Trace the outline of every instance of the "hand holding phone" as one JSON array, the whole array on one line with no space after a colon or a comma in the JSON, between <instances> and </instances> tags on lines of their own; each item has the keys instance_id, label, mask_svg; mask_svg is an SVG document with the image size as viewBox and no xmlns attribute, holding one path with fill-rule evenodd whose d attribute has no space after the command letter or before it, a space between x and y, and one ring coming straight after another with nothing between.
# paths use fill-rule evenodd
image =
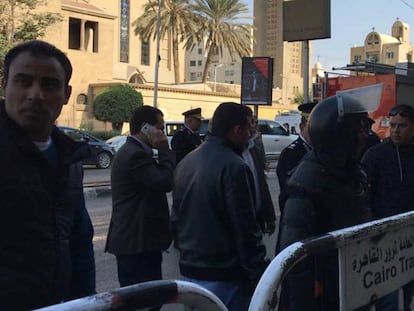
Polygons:
<instances>
[{"instance_id":1,"label":"hand holding phone","mask_svg":"<svg viewBox=\"0 0 414 311\"><path fill-rule=\"evenodd\" d=\"M148 139L148 141L151 146L152 147L157 149L163 146L168 146L168 141L166 136L164 132L161 130L145 122L141 128L141 133L145 135Z\"/></svg>"},{"instance_id":2,"label":"hand holding phone","mask_svg":"<svg viewBox=\"0 0 414 311\"><path fill-rule=\"evenodd\" d=\"M141 128L141 133L145 135L148 139L149 138L151 137L151 133L155 130L155 127L147 123L144 123Z\"/></svg>"}]
</instances>

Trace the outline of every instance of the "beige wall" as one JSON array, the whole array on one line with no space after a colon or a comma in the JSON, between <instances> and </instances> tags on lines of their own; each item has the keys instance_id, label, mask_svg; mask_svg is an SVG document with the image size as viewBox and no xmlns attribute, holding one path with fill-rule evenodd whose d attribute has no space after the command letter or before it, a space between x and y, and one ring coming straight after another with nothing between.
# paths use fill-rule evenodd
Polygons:
<instances>
[{"instance_id":1,"label":"beige wall","mask_svg":"<svg viewBox=\"0 0 414 311\"><path fill-rule=\"evenodd\" d=\"M183 120L182 112L192 108L201 107L202 111L203 117L207 118L211 118L216 108L220 103L229 101L240 102L240 95L234 93L233 95L222 93L215 93L208 91L186 90L169 87L160 87L158 91L158 108L163 111L165 120ZM286 111L296 109L297 105L285 105L275 104L271 106L259 106L259 118L269 119L274 120L275 116L278 112ZM154 91L152 86L136 84L130 84L143 94L144 105L153 105L153 97ZM101 84L91 84L89 95L93 98L103 90L107 88L119 84L117 83L105 83ZM105 127L101 122L90 120L90 122L82 123L94 127ZM93 113L90 106L84 108L89 109L89 114ZM107 130L111 126L107 124ZM275 93L273 96L277 96Z\"/></svg>"}]
</instances>

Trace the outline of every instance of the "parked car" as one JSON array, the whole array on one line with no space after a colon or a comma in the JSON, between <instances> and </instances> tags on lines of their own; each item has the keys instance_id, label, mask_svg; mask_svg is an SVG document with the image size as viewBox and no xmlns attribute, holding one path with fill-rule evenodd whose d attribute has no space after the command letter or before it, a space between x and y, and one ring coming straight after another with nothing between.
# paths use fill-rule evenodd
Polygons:
<instances>
[{"instance_id":1,"label":"parked car","mask_svg":"<svg viewBox=\"0 0 414 311\"><path fill-rule=\"evenodd\" d=\"M91 156L83 161L83 164L88 165L96 165L97 168L104 169L109 168L112 162L113 157L115 152L113 148L104 141L97 138L87 133L77 129L69 127L62 126L57 127L63 132L74 140L77 141L87 142L89 147L91 151Z\"/></svg>"},{"instance_id":2,"label":"parked car","mask_svg":"<svg viewBox=\"0 0 414 311\"><path fill-rule=\"evenodd\" d=\"M269 161L278 159L282 150L288 146L291 143L299 137L299 136L291 134L278 122L270 120L262 119L258 119L258 131L260 131L262 135L263 144L265 149L266 157Z\"/></svg>"},{"instance_id":3,"label":"parked car","mask_svg":"<svg viewBox=\"0 0 414 311\"><path fill-rule=\"evenodd\" d=\"M280 113L275 116L275 121L281 124L285 124L285 123L289 124L290 130L291 132L292 127L294 128L296 133L300 133L301 114L299 111L295 110L291 110L288 112L284 112Z\"/></svg>"},{"instance_id":4,"label":"parked car","mask_svg":"<svg viewBox=\"0 0 414 311\"><path fill-rule=\"evenodd\" d=\"M111 146L114 150L116 153L120 148L124 143L125 143L127 138L127 134L123 134L125 135L118 135L111 138L107 140L106 141L107 144Z\"/></svg>"},{"instance_id":5,"label":"parked car","mask_svg":"<svg viewBox=\"0 0 414 311\"><path fill-rule=\"evenodd\" d=\"M272 161L278 159L282 150L292 142L297 139L297 135L290 134L279 122L263 119L258 119L258 129L261 133L267 160ZM165 121L165 126L164 130L167 136L169 145L175 132L183 126L183 121ZM126 140L127 135L119 135L107 140L107 143L114 147L116 151L119 149ZM204 140L204 138L208 132L208 127L209 119L203 119L200 131L200 135Z\"/></svg>"}]
</instances>

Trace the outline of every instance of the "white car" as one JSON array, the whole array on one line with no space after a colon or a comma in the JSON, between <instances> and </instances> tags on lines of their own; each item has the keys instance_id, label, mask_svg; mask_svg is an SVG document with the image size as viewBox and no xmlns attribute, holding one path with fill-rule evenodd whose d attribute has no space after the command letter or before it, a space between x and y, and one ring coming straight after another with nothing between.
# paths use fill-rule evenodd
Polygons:
<instances>
[{"instance_id":1,"label":"white car","mask_svg":"<svg viewBox=\"0 0 414 311\"><path fill-rule=\"evenodd\" d=\"M285 148L291 143L298 138L298 135L291 134L279 123L275 121L263 119L258 119L258 129L261 133L267 160L275 160L279 158L281 152Z\"/></svg>"}]
</instances>

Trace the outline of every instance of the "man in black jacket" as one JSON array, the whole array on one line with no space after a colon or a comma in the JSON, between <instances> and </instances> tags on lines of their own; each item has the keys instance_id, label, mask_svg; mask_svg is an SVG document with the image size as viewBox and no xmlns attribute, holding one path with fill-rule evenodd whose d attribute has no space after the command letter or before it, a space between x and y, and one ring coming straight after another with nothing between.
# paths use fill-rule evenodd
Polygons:
<instances>
[{"instance_id":1,"label":"man in black jacket","mask_svg":"<svg viewBox=\"0 0 414 311\"><path fill-rule=\"evenodd\" d=\"M180 253L180 272L186 279L205 287L217 295L230 311L240 311L247 310L253 291L255 283L261 275L266 266L265 256L267 251L261 241L262 235L255 218L255 205L252 190L254 186L251 172L241 155L250 135L252 112L248 107L233 103L223 103L215 110L211 126L211 132L202 145L183 159L177 167L175 172L171 224L177 240Z\"/></svg>"},{"instance_id":2,"label":"man in black jacket","mask_svg":"<svg viewBox=\"0 0 414 311\"><path fill-rule=\"evenodd\" d=\"M176 132L173 136L171 143L171 148L175 151L176 155L177 163L181 161L187 154L195 149L200 145L202 141L200 137L199 132L202 122L201 108L197 108L186 111L183 114L185 118L183 127Z\"/></svg>"},{"instance_id":3,"label":"man in black jacket","mask_svg":"<svg viewBox=\"0 0 414 311\"><path fill-rule=\"evenodd\" d=\"M58 303L64 300L95 294L95 270L92 240L93 228L85 206L82 181L83 173L81 160L90 154L86 144L75 142L59 131L54 124L63 106L67 103L71 93L70 81L72 68L69 60L64 53L48 43L34 40L16 46L7 53L4 62L4 78L2 82L5 98L0 104L0 162L2 166L0 177L0 310L27 310Z\"/></svg>"},{"instance_id":4,"label":"man in black jacket","mask_svg":"<svg viewBox=\"0 0 414 311\"><path fill-rule=\"evenodd\" d=\"M370 199L373 216L377 219L413 210L414 194L414 142L413 138L414 132L414 110L411 106L405 105L397 105L389 111L390 137L383 142L372 147L367 151L362 160L363 166L368 176L368 180L370 184ZM398 310L398 292L395 292L380 300L377 306L377 310ZM414 283L409 283L404 289L404 310L410 310L409 308L414 291ZM392 304L393 308L384 308L388 304Z\"/></svg>"},{"instance_id":5,"label":"man in black jacket","mask_svg":"<svg viewBox=\"0 0 414 311\"><path fill-rule=\"evenodd\" d=\"M130 129L131 135L115 155L111 172L112 200L112 215L107 240L106 250L116 256L119 284L125 286L146 281L161 279L162 251L169 247L171 240L169 229L169 210L166 193L172 190L173 174L175 166L175 153L169 149L167 138L163 131L164 125L163 114L159 109L149 106L141 106L134 111L130 122ZM152 148L156 148L158 152L158 160L154 159Z\"/></svg>"}]
</instances>

